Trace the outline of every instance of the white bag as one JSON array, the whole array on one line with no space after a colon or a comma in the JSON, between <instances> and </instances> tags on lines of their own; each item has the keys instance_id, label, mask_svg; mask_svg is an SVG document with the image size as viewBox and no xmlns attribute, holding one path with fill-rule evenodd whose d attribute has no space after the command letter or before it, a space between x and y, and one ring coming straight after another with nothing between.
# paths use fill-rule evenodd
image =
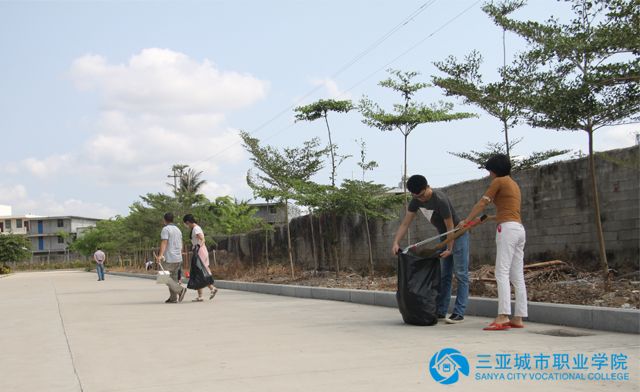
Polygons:
<instances>
[{"instance_id":1,"label":"white bag","mask_svg":"<svg viewBox=\"0 0 640 392\"><path fill-rule=\"evenodd\" d=\"M156 283L159 284L168 284L171 280L170 272L169 271L165 271L161 264L162 263L158 263L161 269L162 270L157 272Z\"/></svg>"}]
</instances>

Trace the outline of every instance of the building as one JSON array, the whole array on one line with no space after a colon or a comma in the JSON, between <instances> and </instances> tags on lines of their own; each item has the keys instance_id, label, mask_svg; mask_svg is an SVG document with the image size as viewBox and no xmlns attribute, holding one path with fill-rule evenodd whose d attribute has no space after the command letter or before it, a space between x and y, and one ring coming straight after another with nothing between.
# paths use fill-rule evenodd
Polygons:
<instances>
[{"instance_id":1,"label":"building","mask_svg":"<svg viewBox=\"0 0 640 392\"><path fill-rule=\"evenodd\" d=\"M84 231L96 226L99 219L73 216L61 216L57 217L42 217L29 220L29 231L27 235L30 239L32 244L32 249L34 254L43 253L62 253L66 251L69 243L82 235Z\"/></svg>"},{"instance_id":2,"label":"building","mask_svg":"<svg viewBox=\"0 0 640 392\"><path fill-rule=\"evenodd\" d=\"M257 209L255 216L272 225L285 223L285 219L286 217L284 205L276 203L250 203L249 206ZM293 204L289 204L289 220L301 215L300 208Z\"/></svg>"},{"instance_id":3,"label":"building","mask_svg":"<svg viewBox=\"0 0 640 392\"><path fill-rule=\"evenodd\" d=\"M31 215L15 216L0 216L0 234L22 234L27 236L31 240L33 254L65 253L70 243L91 227L95 227L99 219L74 216L62 216L48 217ZM8 212L11 212L10 207Z\"/></svg>"},{"instance_id":4,"label":"building","mask_svg":"<svg viewBox=\"0 0 640 392\"><path fill-rule=\"evenodd\" d=\"M277 204L273 203L250 203L249 205L257 210L255 216L261 219L270 224L276 224L281 223L285 221L285 211L282 205Z\"/></svg>"}]
</instances>

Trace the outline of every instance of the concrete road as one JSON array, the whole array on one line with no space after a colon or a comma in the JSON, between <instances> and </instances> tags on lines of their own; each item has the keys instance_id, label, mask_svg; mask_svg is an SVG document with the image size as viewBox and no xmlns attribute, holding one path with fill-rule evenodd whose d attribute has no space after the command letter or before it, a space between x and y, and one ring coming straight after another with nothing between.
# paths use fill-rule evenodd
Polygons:
<instances>
[{"instance_id":1,"label":"concrete road","mask_svg":"<svg viewBox=\"0 0 640 392\"><path fill-rule=\"evenodd\" d=\"M109 276L105 282L97 282L95 274L83 272L18 273L0 280L0 391L179 391L402 391L459 390L494 391L498 390L593 391L608 388L617 391L639 390L639 336L594 331L564 330L589 336L567 337L549 336L539 332L558 330L557 326L529 323L525 329L502 332L485 332L480 329L490 320L470 317L463 324L420 327L404 325L396 309L337 302L303 299L221 290L213 301L193 304L194 292L190 291L182 304L163 304L167 294L166 287L149 280ZM598 353L627 355L623 362L630 381L489 381L476 379L477 375L489 372L477 370L479 355L492 355L492 361L504 354L568 354L570 358L582 353L588 357ZM439 385L429 373L429 362L434 353L449 347L460 350L471 364L471 374L450 386ZM551 359L546 374L553 373ZM606 366L601 373L614 372Z\"/></svg>"}]
</instances>

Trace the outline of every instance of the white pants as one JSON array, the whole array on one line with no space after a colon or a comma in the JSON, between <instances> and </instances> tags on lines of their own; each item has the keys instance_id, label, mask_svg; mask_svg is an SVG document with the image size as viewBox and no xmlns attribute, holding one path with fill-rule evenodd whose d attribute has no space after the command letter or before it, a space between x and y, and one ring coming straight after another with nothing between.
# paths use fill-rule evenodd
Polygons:
<instances>
[{"instance_id":1,"label":"white pants","mask_svg":"<svg viewBox=\"0 0 640 392\"><path fill-rule=\"evenodd\" d=\"M519 222L506 222L498 224L496 234L496 243L497 249L495 269L495 273L498 291L498 314L507 315L511 315L511 297L510 282L514 285L515 293L515 311L514 316L519 317L527 317L527 296L523 268L524 249L526 236L524 227Z\"/></svg>"}]
</instances>

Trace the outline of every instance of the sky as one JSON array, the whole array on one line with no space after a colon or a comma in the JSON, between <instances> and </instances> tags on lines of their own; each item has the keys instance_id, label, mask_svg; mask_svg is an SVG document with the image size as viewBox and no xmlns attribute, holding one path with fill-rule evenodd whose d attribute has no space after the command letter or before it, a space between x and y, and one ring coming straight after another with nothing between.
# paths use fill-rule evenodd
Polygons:
<instances>
[{"instance_id":1,"label":"sky","mask_svg":"<svg viewBox=\"0 0 640 392\"><path fill-rule=\"evenodd\" d=\"M170 192L168 176L174 164L186 164L202 172L204 194L211 199L228 194L242 200L254 199L245 177L252 165L237 133L243 129L267 144L279 147L295 147L316 136L328 143L326 127L322 122L295 122L293 108L323 98L359 100L366 95L387 109L401 97L378 85L389 68L421 72L417 80L427 82L438 73L433 63L452 55L460 58L477 49L483 56L482 74L490 82L502 62L502 32L481 10L482 1L465 0L389 1L372 0L260 1L238 0L208 1L0 1L0 175L0 204L11 205L14 214L73 215L102 218L128 214L128 207L148 192ZM455 111L478 113L478 118L419 126L409 135L408 174L422 173L435 188L487 175L471 163L447 153L482 150L487 143L503 141L498 121L433 87L418 92L416 100L426 103L445 101L455 103ZM380 167L366 174L368 180L396 187L402 176L403 136L398 132L383 132L363 125L359 112L330 115L332 137L342 155L352 155L338 169L338 179L361 178L359 140L366 141L367 160L375 160ZM514 151L517 156L556 147L587 151L587 136L582 132L561 132L518 125L510 136L523 139ZM638 124L601 128L595 136L596 151L634 145ZM567 4L553 0L535 0L513 15L520 19L544 20L550 17L569 18ZM525 48L524 42L515 35L506 34L507 61ZM329 160L313 180L329 183Z\"/></svg>"}]
</instances>

